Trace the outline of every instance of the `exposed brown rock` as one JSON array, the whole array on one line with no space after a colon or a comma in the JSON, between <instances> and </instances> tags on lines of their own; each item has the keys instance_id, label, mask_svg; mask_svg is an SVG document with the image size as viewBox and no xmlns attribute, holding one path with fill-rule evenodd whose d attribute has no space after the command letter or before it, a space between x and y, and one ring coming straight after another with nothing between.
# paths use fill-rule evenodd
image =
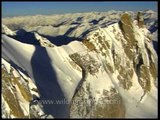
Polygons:
<instances>
[{"instance_id":1,"label":"exposed brown rock","mask_svg":"<svg viewBox=\"0 0 160 120\"><path fill-rule=\"evenodd\" d=\"M103 94L102 97L98 102L98 104L96 104L92 112L92 114L90 114L90 118L124 118L125 116L125 106L123 104L122 99L118 92L113 88L111 88L110 91L106 90L103 90Z\"/></svg>"},{"instance_id":2,"label":"exposed brown rock","mask_svg":"<svg viewBox=\"0 0 160 120\"><path fill-rule=\"evenodd\" d=\"M119 81L123 88L128 90L129 89L131 88L132 84L133 70L132 68L127 68L123 66L120 65L119 70L118 68L119 74L117 77Z\"/></svg>"},{"instance_id":3,"label":"exposed brown rock","mask_svg":"<svg viewBox=\"0 0 160 120\"><path fill-rule=\"evenodd\" d=\"M135 35L133 29L133 22L130 15L126 13L124 13L121 17L121 21L119 23L121 29L125 39L126 39L126 43L125 45L123 41L122 44L124 48L126 54L130 60L133 60L135 53L134 54L133 49L135 49L137 45L136 38L135 40Z\"/></svg>"},{"instance_id":4,"label":"exposed brown rock","mask_svg":"<svg viewBox=\"0 0 160 120\"><path fill-rule=\"evenodd\" d=\"M13 80L17 79L14 77L12 78L5 69L2 69L2 95L4 98L4 99L7 103L10 109L10 113L17 117L18 118L25 118L28 116L25 116L21 107L19 103L19 101L17 95L17 91L15 87L14 86ZM22 93L21 89L20 90ZM27 91L22 91L25 92Z\"/></svg>"},{"instance_id":5,"label":"exposed brown rock","mask_svg":"<svg viewBox=\"0 0 160 120\"><path fill-rule=\"evenodd\" d=\"M144 20L143 16L141 12L138 12L137 15L137 19L138 25L140 28L144 27Z\"/></svg>"},{"instance_id":6,"label":"exposed brown rock","mask_svg":"<svg viewBox=\"0 0 160 120\"><path fill-rule=\"evenodd\" d=\"M139 80L139 83L144 90L145 91L147 92L150 91L151 87L151 81L149 80L151 80L150 76L150 72L148 67L144 65L141 65L140 68L140 76L138 80Z\"/></svg>"},{"instance_id":7,"label":"exposed brown rock","mask_svg":"<svg viewBox=\"0 0 160 120\"><path fill-rule=\"evenodd\" d=\"M95 50L95 48L93 44L86 39L85 39L81 42L91 51Z\"/></svg>"}]
</instances>

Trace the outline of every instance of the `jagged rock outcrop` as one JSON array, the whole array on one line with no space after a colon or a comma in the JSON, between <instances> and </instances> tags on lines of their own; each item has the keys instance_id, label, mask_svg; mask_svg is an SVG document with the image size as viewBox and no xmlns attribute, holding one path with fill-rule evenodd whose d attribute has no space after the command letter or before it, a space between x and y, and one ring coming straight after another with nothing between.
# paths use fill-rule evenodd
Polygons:
<instances>
[{"instance_id":1,"label":"jagged rock outcrop","mask_svg":"<svg viewBox=\"0 0 160 120\"><path fill-rule=\"evenodd\" d=\"M138 12L137 14L137 18L138 26L141 28L145 27L144 26L144 20L143 16L141 12Z\"/></svg>"},{"instance_id":2,"label":"jagged rock outcrop","mask_svg":"<svg viewBox=\"0 0 160 120\"><path fill-rule=\"evenodd\" d=\"M140 14L138 20L139 23L137 27L135 20L132 20L131 16L127 13L124 13L121 17L120 22L109 26L106 28L98 28L100 29L90 33L90 35L84 40L82 42L87 48L89 53L95 52L95 56L99 56L99 59L102 61L100 69L104 69L107 73L111 74L117 77L115 81L118 80L118 86L126 90L130 93L130 90L136 87L134 83L138 83L141 88L141 92L142 96L138 96L140 97L139 101L141 101L146 94L152 91L156 87L155 82L157 79L156 65L157 61L157 55L153 49L152 45L148 39L148 30L142 27L142 20ZM95 100L96 96L90 92L92 87L92 82L91 78L87 77L86 76L92 76L91 73L87 73L84 78L78 90L73 98L73 101L76 100L80 101L80 104L74 104L74 101L71 105L71 111L70 116L74 118L96 118L94 117L103 118L115 118L119 117L121 118L125 116L127 108L123 106L123 98L121 98L121 94L113 88L114 93L116 97L111 96L113 97L107 96L105 98L103 93L110 94L110 89L107 90L103 89L103 92L99 93L100 95L98 102ZM121 104L114 104L110 105L105 102L106 99L112 99L110 100L118 99ZM74 59L76 54L70 56L85 72L85 69L83 69L83 65L78 59ZM100 79L99 73L95 73L98 79ZM85 58L83 62L88 62ZM100 100L104 104L99 104ZM86 105L87 100L90 102ZM110 79L114 79L111 77L110 75ZM77 56L81 57L76 53Z\"/></svg>"},{"instance_id":3,"label":"jagged rock outcrop","mask_svg":"<svg viewBox=\"0 0 160 120\"><path fill-rule=\"evenodd\" d=\"M82 68L82 75L83 77L73 97L70 107L70 117L73 118L121 118L125 116L125 108L120 95L116 89L112 87L108 90L107 91L108 88L102 90L102 92L101 92L97 90L97 94L101 95L100 96L98 100L93 93L92 86L93 88L93 86L92 82L96 82L89 77L92 76L97 76L97 79L100 79L100 75L98 75L101 66L92 56L91 58L89 54L83 55L81 55L77 53L73 54L69 56Z\"/></svg>"},{"instance_id":4,"label":"jagged rock outcrop","mask_svg":"<svg viewBox=\"0 0 160 120\"><path fill-rule=\"evenodd\" d=\"M84 41L94 45L94 47L95 51L106 57L110 57L109 61L107 58L107 62L110 64L106 67L113 73L116 69L117 70L119 71L119 75L117 77L126 89L128 89L132 86L132 82L130 80L132 79L133 75L133 71L135 70L138 76L139 74L137 72L139 68L141 65L146 66L144 69L148 69L147 68L148 65L150 71L156 71L155 66L157 57L155 52L148 41L148 34L144 34L143 29L138 29L136 25L133 21L130 15L126 13L124 13L121 17L121 19L119 23L119 27L120 31L119 31L114 28L117 25L113 25L113 31L115 38L113 39L111 35L107 38L106 35L108 30L107 29L103 30L101 29L98 31L93 33L93 38L90 37ZM123 48L120 50L120 48L116 49L117 45L116 42L121 44ZM154 77L155 80L156 72L149 72L148 77L149 77L151 73ZM119 55L119 50L124 53L123 54L123 58ZM142 14L141 16L140 12L138 15L140 20L138 21L141 21ZM86 43L85 45L90 49L90 48ZM141 38L142 35L143 34L145 37ZM114 63L110 62L114 60ZM124 62L122 66L122 61ZM136 70L134 68L136 65ZM123 36L125 37L123 39L122 35ZM125 58L125 61L123 61L124 58ZM128 82L125 80L129 80ZM124 84L124 83L128 85L124 85ZM140 34L138 33L142 33L142 34ZM152 78L148 79L151 80L151 79Z\"/></svg>"},{"instance_id":5,"label":"jagged rock outcrop","mask_svg":"<svg viewBox=\"0 0 160 120\"><path fill-rule=\"evenodd\" d=\"M34 100L34 96L39 96L39 92L33 82L27 77L25 77L23 73L16 69L15 70L15 66L9 64L6 60L2 59L2 69L1 67L2 75L2 92L1 96L2 104L2 109L3 113L2 114L2 118L41 118L42 114L43 116L47 116L43 111L43 107L38 104L38 103L34 105L30 103Z\"/></svg>"},{"instance_id":6,"label":"jagged rock outcrop","mask_svg":"<svg viewBox=\"0 0 160 120\"><path fill-rule=\"evenodd\" d=\"M125 116L125 109L124 104L120 95L115 88L111 88L110 90L105 90L104 88L103 93L100 100L97 103L97 105L95 105L91 108L93 108L91 112L90 116L87 117L92 118L124 118Z\"/></svg>"},{"instance_id":7,"label":"jagged rock outcrop","mask_svg":"<svg viewBox=\"0 0 160 120\"><path fill-rule=\"evenodd\" d=\"M74 60L72 61L76 61L74 62L79 65L82 69L83 71L84 69L85 73L91 73L89 74L93 75L99 71L100 65L100 63L99 65L97 61L96 61L90 56L88 54L84 55L80 55L77 53L73 54L69 56Z\"/></svg>"}]
</instances>

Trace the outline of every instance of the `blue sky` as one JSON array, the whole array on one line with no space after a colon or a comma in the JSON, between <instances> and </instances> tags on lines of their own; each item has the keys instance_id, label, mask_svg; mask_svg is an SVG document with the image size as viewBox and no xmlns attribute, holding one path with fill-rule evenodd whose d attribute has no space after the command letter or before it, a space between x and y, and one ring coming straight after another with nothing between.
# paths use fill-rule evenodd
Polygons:
<instances>
[{"instance_id":1,"label":"blue sky","mask_svg":"<svg viewBox=\"0 0 160 120\"><path fill-rule=\"evenodd\" d=\"M2 17L19 16L26 15L45 14L61 14L68 13L85 12L89 12L93 11L100 12L104 12L110 10L127 10L136 11L150 9L156 11L157 11L158 2L149 1L137 2L106 2L108 1L100 2L60 2L20 2L13 2L9 1L11 2L2 2Z\"/></svg>"}]
</instances>

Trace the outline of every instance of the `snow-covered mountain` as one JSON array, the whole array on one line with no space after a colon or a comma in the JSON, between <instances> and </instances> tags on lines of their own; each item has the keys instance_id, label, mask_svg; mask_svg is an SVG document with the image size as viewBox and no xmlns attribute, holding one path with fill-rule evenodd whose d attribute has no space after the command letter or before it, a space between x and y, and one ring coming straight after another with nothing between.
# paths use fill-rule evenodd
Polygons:
<instances>
[{"instance_id":1,"label":"snow-covered mountain","mask_svg":"<svg viewBox=\"0 0 160 120\"><path fill-rule=\"evenodd\" d=\"M43 37L37 33L35 32L28 32L22 29L15 31L10 30L7 26L3 25L2 26L2 33L7 35L15 39L16 39L21 42L35 45L39 45L43 47L54 47L54 44L50 42L47 38Z\"/></svg>"},{"instance_id":2,"label":"snow-covered mountain","mask_svg":"<svg viewBox=\"0 0 160 120\"><path fill-rule=\"evenodd\" d=\"M158 56L153 47L152 40L152 35L146 26L141 14L133 16L132 12L127 12L125 13L112 11L107 13L110 19L107 23L104 22L108 17L104 18L97 18L105 13L96 13L76 14L75 16L85 15L76 19L80 25L74 29L71 30L75 36L79 28L79 31L83 32L75 37L82 37L83 41L73 40L67 44L57 45L42 34L38 32L39 27L37 25L33 26L34 31L22 30L18 29L14 32L5 26L6 30L2 34L2 97L2 117L5 118L157 118L158 114L157 84L158 80L157 69ZM56 25L60 27L56 29L61 29L67 23L73 24L72 17L75 15L71 15L70 19L66 19L62 26L62 20ZM96 20L87 21L93 18L83 19L88 16L94 14L96 15L92 17ZM5 23L11 27L13 25L11 21L7 23L8 18L6 18ZM91 24L99 23L90 28L85 25L93 23ZM84 30L79 27L83 24L87 29ZM85 30L89 30L85 37L81 35L86 33ZM45 28L46 30L53 32L51 29ZM18 17L13 19L21 21ZM11 103L12 97L15 104ZM54 15L55 19L58 19L58 16ZM99 24L103 21L103 26ZM27 25L32 25L23 21ZM32 43L28 40L32 39ZM27 34L32 34L31 37ZM63 32L62 35L66 36ZM61 15L63 18L65 15ZM95 16L98 20L94 18ZM14 34L9 34L13 32Z\"/></svg>"}]
</instances>

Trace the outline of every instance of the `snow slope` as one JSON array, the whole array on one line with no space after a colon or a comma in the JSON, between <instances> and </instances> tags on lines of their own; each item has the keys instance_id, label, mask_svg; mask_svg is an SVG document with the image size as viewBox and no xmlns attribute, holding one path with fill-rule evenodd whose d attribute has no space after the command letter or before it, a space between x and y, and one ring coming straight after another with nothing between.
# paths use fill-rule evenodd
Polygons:
<instances>
[{"instance_id":1,"label":"snow slope","mask_svg":"<svg viewBox=\"0 0 160 120\"><path fill-rule=\"evenodd\" d=\"M81 78L81 76L80 72L75 69L70 65L67 66L66 64L69 64L68 59L71 61L67 56L68 54L63 49L59 50L59 48L44 48L37 46L30 45L19 42L13 39L6 36L7 35L2 35L2 57L3 57L8 60L6 61L11 61L18 65L20 67L25 70L32 79L38 88L40 92L41 98L41 100L46 99L54 100L59 99L61 100L66 99L70 101L72 97L77 84ZM45 109L52 113L52 111L54 112L53 116L58 117L56 116L63 117L61 116L67 117L67 114L64 108L68 106L64 105L54 105L52 106L50 105ZM63 56L60 56L59 54L62 50ZM59 111L56 110L59 109ZM73 53L72 49L71 50ZM68 72L63 72L66 71Z\"/></svg>"}]
</instances>

